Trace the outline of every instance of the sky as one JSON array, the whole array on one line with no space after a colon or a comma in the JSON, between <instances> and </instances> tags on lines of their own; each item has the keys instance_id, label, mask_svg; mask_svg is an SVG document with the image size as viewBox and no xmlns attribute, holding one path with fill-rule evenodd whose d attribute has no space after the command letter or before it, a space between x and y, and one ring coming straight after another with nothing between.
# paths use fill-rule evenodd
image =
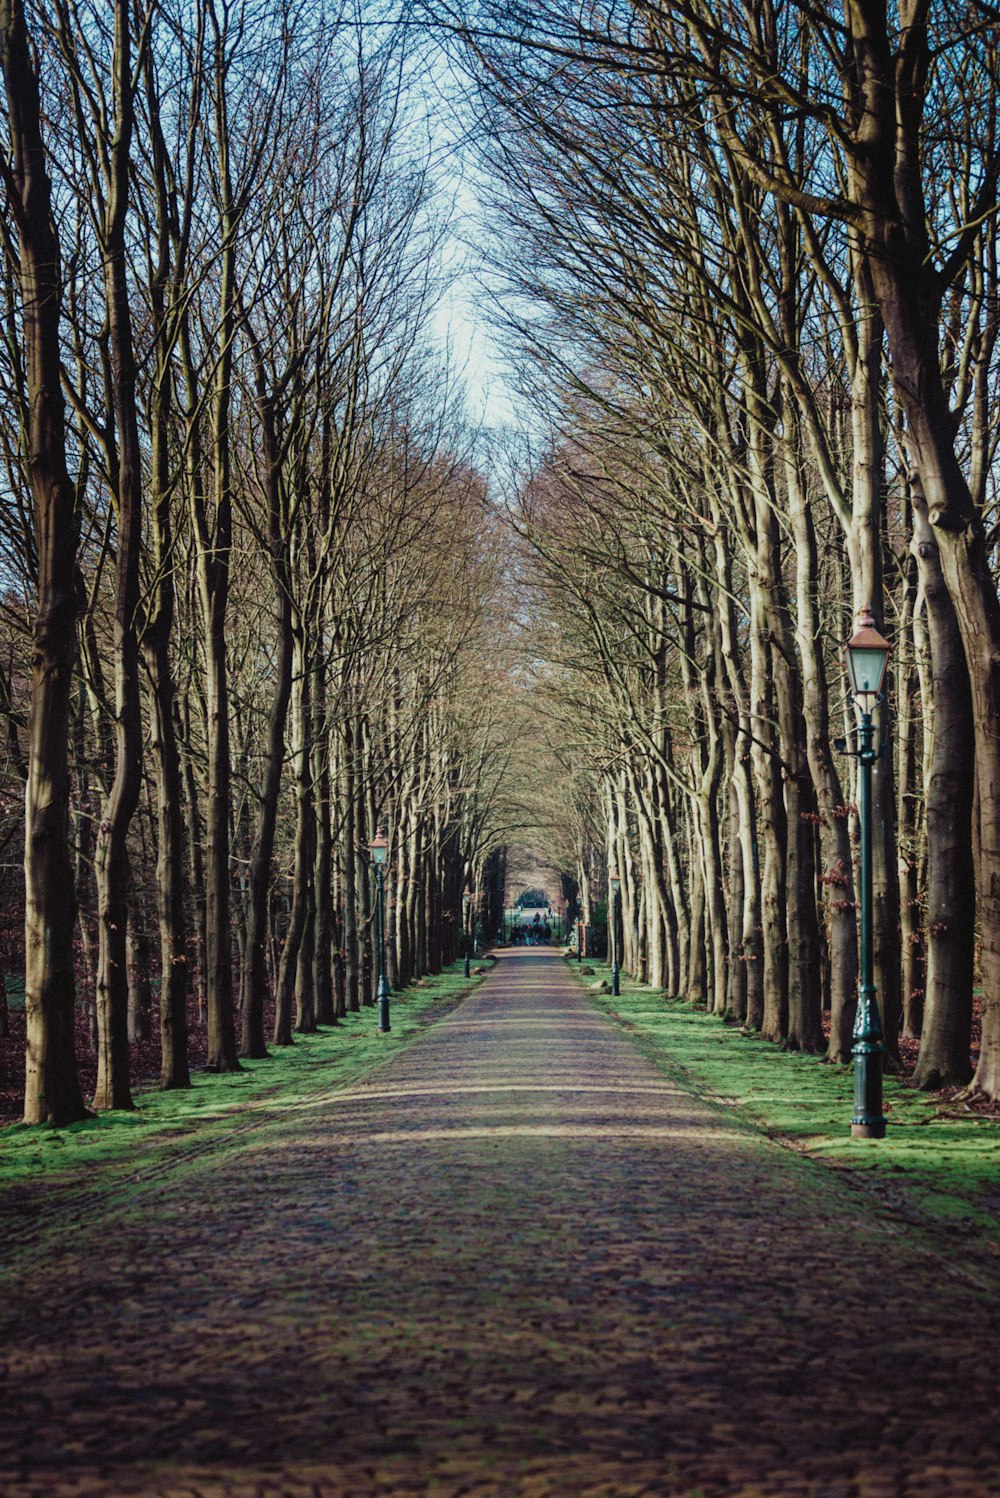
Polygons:
<instances>
[{"instance_id":1,"label":"sky","mask_svg":"<svg viewBox=\"0 0 1000 1498\"><path fill-rule=\"evenodd\" d=\"M435 336L442 350L449 350L456 371L466 387L470 419L474 425L482 425L493 433L518 424L519 414L515 397L506 378L502 359L483 311L485 295L472 266L466 265L464 269L458 269L455 282L442 298L434 320ZM453 246L454 264L458 267L465 258L464 245L457 243Z\"/></svg>"},{"instance_id":2,"label":"sky","mask_svg":"<svg viewBox=\"0 0 1000 1498\"><path fill-rule=\"evenodd\" d=\"M487 311L488 294L483 285L483 209L477 189L477 173L471 124L462 102L464 85L442 53L436 54L424 79L429 98L428 119L442 194L453 203L449 238L443 254L443 267L452 283L441 299L434 321L435 336L442 350L449 350L453 366L466 387L470 421L496 434L522 423L524 415L519 409Z\"/></svg>"}]
</instances>

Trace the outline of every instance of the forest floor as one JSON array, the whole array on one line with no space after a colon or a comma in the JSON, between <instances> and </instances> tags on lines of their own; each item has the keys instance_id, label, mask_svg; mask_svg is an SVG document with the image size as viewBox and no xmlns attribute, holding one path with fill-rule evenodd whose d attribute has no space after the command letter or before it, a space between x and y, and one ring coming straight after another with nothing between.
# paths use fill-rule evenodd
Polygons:
<instances>
[{"instance_id":1,"label":"forest floor","mask_svg":"<svg viewBox=\"0 0 1000 1498\"><path fill-rule=\"evenodd\" d=\"M483 985L436 1023L384 1038L370 1069L352 1081L316 1065L288 1091L262 1091L231 1114L169 1140L164 1130L84 1170L50 1169L4 1186L0 1254L0 1363L4 1376L0 1485L4 1498L379 1498L399 1494L606 1498L935 1498L1000 1494L997 1338L1000 1266L933 1224L912 1221L785 1129L772 1138L756 1121L751 1100L696 1079L712 1061L705 1016L674 1014L676 1041L635 1017L647 997L624 995L613 1017L599 1009L557 955L531 949L505 953ZM0 1136L0 1181L6 1152L32 1131Z\"/></svg>"}]
</instances>

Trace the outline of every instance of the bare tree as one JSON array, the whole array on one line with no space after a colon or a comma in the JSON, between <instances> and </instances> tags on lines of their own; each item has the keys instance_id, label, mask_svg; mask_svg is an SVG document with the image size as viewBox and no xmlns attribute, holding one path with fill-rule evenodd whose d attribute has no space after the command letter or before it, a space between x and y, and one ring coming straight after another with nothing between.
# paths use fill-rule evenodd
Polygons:
<instances>
[{"instance_id":1,"label":"bare tree","mask_svg":"<svg viewBox=\"0 0 1000 1498\"><path fill-rule=\"evenodd\" d=\"M4 229L6 261L16 266L22 310L29 418L26 447L34 511L37 591L28 746L25 851L25 990L28 1031L24 1122L65 1124L86 1114L75 1063L73 934L75 923L74 881L68 842L68 737L76 620L75 565L77 530L74 489L67 470L64 404L60 384L61 261L42 131L39 85L20 0L4 0L0 7L0 45L6 94L8 139L0 168L13 235Z\"/></svg>"}]
</instances>

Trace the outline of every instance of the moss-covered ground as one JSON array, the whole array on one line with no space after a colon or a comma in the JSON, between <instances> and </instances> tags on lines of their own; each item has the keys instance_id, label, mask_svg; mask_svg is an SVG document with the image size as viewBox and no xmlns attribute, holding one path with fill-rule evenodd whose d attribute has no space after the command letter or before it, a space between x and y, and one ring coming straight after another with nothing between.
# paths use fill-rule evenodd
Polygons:
<instances>
[{"instance_id":1,"label":"moss-covered ground","mask_svg":"<svg viewBox=\"0 0 1000 1498\"><path fill-rule=\"evenodd\" d=\"M623 979L620 997L593 991L593 1001L622 1025L659 1066L769 1136L850 1178L912 1224L981 1245L990 1259L1000 1252L1000 1125L996 1120L962 1112L960 1105L918 1091L904 1081L886 1075L884 1089L887 1136L883 1142L850 1138L854 1080L851 1067L828 1064L814 1056L786 1052L686 1003ZM588 986L610 978L608 966L590 960L594 973L580 978Z\"/></svg>"},{"instance_id":2,"label":"moss-covered ground","mask_svg":"<svg viewBox=\"0 0 1000 1498\"><path fill-rule=\"evenodd\" d=\"M0 1130L0 1188L43 1176L54 1183L103 1166L112 1177L116 1167L128 1167L140 1150L145 1167L172 1150L183 1139L199 1145L232 1130L259 1105L284 1109L332 1087L345 1087L386 1062L482 979L465 979L462 961L391 996L391 1033L378 1034L376 1010L369 1006L314 1034L296 1035L292 1047L272 1048L268 1059L242 1061L240 1071L222 1074L194 1073L191 1089L165 1092L151 1089L135 1093L136 1110L102 1113L67 1127L13 1125Z\"/></svg>"}]
</instances>

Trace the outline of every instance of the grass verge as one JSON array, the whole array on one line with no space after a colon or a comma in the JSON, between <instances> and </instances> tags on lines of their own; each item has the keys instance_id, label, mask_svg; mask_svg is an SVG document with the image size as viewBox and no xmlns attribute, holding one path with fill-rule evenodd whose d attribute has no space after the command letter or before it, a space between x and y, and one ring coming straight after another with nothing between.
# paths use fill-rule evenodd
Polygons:
<instances>
[{"instance_id":1,"label":"grass verge","mask_svg":"<svg viewBox=\"0 0 1000 1498\"><path fill-rule=\"evenodd\" d=\"M852 1067L828 1065L813 1056L784 1052L776 1045L746 1036L717 1017L645 987L623 982L620 997L592 990L592 1000L621 1025L660 1066L775 1140L852 1179L888 1209L918 1226L984 1247L991 1259L1000 1253L1000 1126L995 1119L957 1115L955 1108L888 1075L884 1084L887 1137L882 1141L850 1139L850 1121L853 1110ZM591 960L594 973L579 980L588 985L611 980L608 966Z\"/></svg>"},{"instance_id":2,"label":"grass verge","mask_svg":"<svg viewBox=\"0 0 1000 1498\"><path fill-rule=\"evenodd\" d=\"M100 1166L113 1174L116 1165L131 1169L138 1149L146 1161L164 1154L182 1137L194 1143L231 1130L237 1116L259 1105L288 1107L332 1086L346 1088L366 1073L382 1065L481 981L481 977L464 978L464 964L459 960L439 974L421 980L391 997L391 1033L378 1034L376 1009L370 1007L312 1035L297 1035L292 1047L274 1048L267 1059L242 1062L240 1072L221 1074L195 1073L190 1090L163 1092L153 1089L137 1092L135 1111L105 1112L67 1127L13 1125L0 1130L0 1189L42 1177L53 1184Z\"/></svg>"}]
</instances>

